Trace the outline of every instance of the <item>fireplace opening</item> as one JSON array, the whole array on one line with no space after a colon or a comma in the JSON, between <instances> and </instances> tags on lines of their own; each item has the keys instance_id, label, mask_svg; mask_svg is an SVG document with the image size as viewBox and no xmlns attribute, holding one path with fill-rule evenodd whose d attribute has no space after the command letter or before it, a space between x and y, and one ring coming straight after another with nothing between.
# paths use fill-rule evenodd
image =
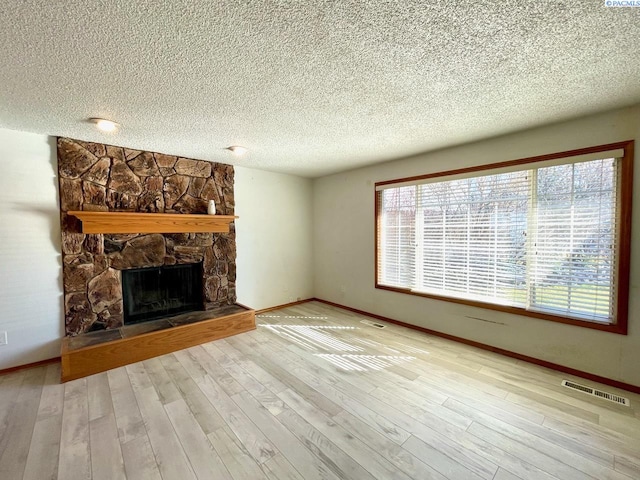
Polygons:
<instances>
[{"instance_id":1,"label":"fireplace opening","mask_svg":"<svg viewBox=\"0 0 640 480\"><path fill-rule=\"evenodd\" d=\"M202 263L122 270L124 325L148 321L176 315L180 313L204 310L202 287L202 280L203 274Z\"/></svg>"}]
</instances>

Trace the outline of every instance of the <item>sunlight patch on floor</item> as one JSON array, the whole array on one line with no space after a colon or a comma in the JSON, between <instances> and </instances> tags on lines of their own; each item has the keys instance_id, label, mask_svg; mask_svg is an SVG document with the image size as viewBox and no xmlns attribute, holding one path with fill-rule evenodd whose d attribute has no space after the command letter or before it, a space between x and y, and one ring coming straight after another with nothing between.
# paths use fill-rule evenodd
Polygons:
<instances>
[{"instance_id":1,"label":"sunlight patch on floor","mask_svg":"<svg viewBox=\"0 0 640 480\"><path fill-rule=\"evenodd\" d=\"M344 370L351 371L356 371L381 370L413 360L416 357L406 356L367 355L362 355L344 354L340 355L336 354L314 354L314 356L321 358Z\"/></svg>"},{"instance_id":2,"label":"sunlight patch on floor","mask_svg":"<svg viewBox=\"0 0 640 480\"><path fill-rule=\"evenodd\" d=\"M361 329L360 327L323 325L285 325L261 323L257 326L265 328L276 334L313 353L313 355L330 363L336 367L348 371L361 371L382 370L417 358L412 356L403 356L401 351L394 349L374 340L358 337L356 331ZM395 355L381 355L365 354L366 349L387 350ZM338 332L342 333L341 339L336 336ZM357 353L334 353L336 352L359 352Z\"/></svg>"},{"instance_id":3,"label":"sunlight patch on floor","mask_svg":"<svg viewBox=\"0 0 640 480\"><path fill-rule=\"evenodd\" d=\"M289 325L269 325L261 324L258 326L266 328L277 334L294 342L311 351L316 351L319 349L329 351L364 351L362 347L352 345L331 335L331 330L336 330L355 329L355 327L327 326Z\"/></svg>"}]
</instances>

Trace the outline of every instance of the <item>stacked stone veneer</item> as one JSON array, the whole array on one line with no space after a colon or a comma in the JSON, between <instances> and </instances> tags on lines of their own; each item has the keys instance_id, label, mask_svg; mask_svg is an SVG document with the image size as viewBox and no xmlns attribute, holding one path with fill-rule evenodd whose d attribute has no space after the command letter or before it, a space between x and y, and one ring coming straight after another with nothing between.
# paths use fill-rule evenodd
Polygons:
<instances>
[{"instance_id":1,"label":"stacked stone veneer","mask_svg":"<svg viewBox=\"0 0 640 480\"><path fill-rule=\"evenodd\" d=\"M232 166L64 138L58 138L58 153L62 238L62 260L66 335L72 335L102 329L116 328L123 325L121 269L203 262L203 294L207 310L235 302L236 251L234 224L228 234L198 233L156 234L81 234L81 222L66 212L75 210L205 214L209 199L215 200L218 215L234 215L234 171Z\"/></svg>"}]
</instances>

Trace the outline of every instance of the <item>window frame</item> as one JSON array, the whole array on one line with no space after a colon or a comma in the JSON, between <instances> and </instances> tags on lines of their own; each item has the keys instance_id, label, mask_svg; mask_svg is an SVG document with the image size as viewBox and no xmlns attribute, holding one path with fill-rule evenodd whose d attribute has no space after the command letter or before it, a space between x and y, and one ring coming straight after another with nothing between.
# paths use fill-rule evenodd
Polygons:
<instances>
[{"instance_id":1,"label":"window frame","mask_svg":"<svg viewBox=\"0 0 640 480\"><path fill-rule=\"evenodd\" d=\"M428 298L540 319L618 334L627 335L628 323L631 240L631 220L633 185L634 140L620 142L549 154L432 173L423 175L376 182L374 188L374 213L375 217L374 248L375 288L393 292ZM474 300L414 291L409 288L389 286L380 284L379 262L381 242L381 220L380 203L381 193L377 187L408 182L418 182L423 180L506 168L523 165L608 151L622 149L624 153L620 161L619 202L618 206L619 224L619 236L618 255L616 259L616 273L614 281L617 286L616 311L615 323L605 324L542 312L530 311L520 307L496 304Z\"/></svg>"}]
</instances>

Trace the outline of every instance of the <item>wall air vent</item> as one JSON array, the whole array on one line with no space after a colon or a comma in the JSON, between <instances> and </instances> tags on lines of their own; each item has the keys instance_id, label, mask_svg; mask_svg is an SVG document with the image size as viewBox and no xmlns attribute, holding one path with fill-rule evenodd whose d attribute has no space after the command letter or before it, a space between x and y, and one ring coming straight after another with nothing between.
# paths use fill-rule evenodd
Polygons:
<instances>
[{"instance_id":1,"label":"wall air vent","mask_svg":"<svg viewBox=\"0 0 640 480\"><path fill-rule=\"evenodd\" d=\"M361 320L360 323L363 323L370 326L381 329L386 327L385 326L385 325L368 320Z\"/></svg>"},{"instance_id":2,"label":"wall air vent","mask_svg":"<svg viewBox=\"0 0 640 480\"><path fill-rule=\"evenodd\" d=\"M567 380L563 380L561 385L574 390L610 401L616 403L626 406L630 406L630 402L629 399L607 392L599 390L573 382Z\"/></svg>"}]
</instances>

